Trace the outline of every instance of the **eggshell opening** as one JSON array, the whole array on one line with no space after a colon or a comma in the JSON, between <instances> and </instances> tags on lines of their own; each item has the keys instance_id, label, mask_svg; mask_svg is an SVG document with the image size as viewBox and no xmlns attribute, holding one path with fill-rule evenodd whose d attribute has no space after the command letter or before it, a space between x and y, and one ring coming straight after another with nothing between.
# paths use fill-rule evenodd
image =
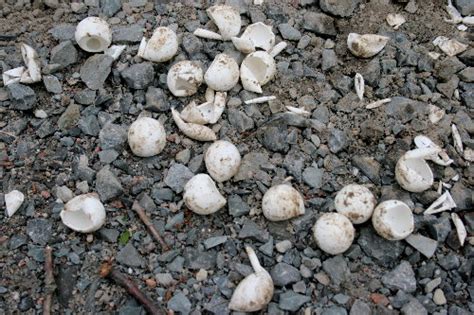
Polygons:
<instances>
[{"instance_id":1,"label":"eggshell opening","mask_svg":"<svg viewBox=\"0 0 474 315\"><path fill-rule=\"evenodd\" d=\"M81 48L86 51L91 52L102 52L106 50L110 45L112 41L112 34L109 26L107 22L101 18L95 17L87 17L78 24L76 29L75 36L76 41Z\"/></svg>"},{"instance_id":2,"label":"eggshell opening","mask_svg":"<svg viewBox=\"0 0 474 315\"><path fill-rule=\"evenodd\" d=\"M86 233L92 232L98 230L105 222L106 213L103 205L98 198L96 194L84 194L76 197L70 200L65 206L64 210L60 214L61 219L64 224L75 231Z\"/></svg>"},{"instance_id":3,"label":"eggshell opening","mask_svg":"<svg viewBox=\"0 0 474 315\"><path fill-rule=\"evenodd\" d=\"M271 26L266 25L262 22L258 22L248 26L245 30L240 38L246 40L252 41L255 47L260 48L266 51L270 50L275 44L275 35L272 30Z\"/></svg>"},{"instance_id":4,"label":"eggshell opening","mask_svg":"<svg viewBox=\"0 0 474 315\"><path fill-rule=\"evenodd\" d=\"M210 18L217 27L221 36L223 40L228 40L232 37L237 35L240 31L241 25L241 19L240 14L238 10L231 6L225 5L216 5L211 7L206 10Z\"/></svg>"},{"instance_id":5,"label":"eggshell opening","mask_svg":"<svg viewBox=\"0 0 474 315\"><path fill-rule=\"evenodd\" d=\"M203 72L200 66L193 62L185 60L177 63L172 66L169 71L167 77L167 83L168 87L173 94L174 95L180 97L189 96L195 94L198 90L203 81Z\"/></svg>"},{"instance_id":6,"label":"eggshell opening","mask_svg":"<svg viewBox=\"0 0 474 315\"><path fill-rule=\"evenodd\" d=\"M429 166L426 161L422 158L408 158L408 159L404 156L402 156L397 163L395 171L396 179L400 186L406 190L412 192L420 192L424 191L428 189L433 185L434 179L433 174Z\"/></svg>"},{"instance_id":7,"label":"eggshell opening","mask_svg":"<svg viewBox=\"0 0 474 315\"><path fill-rule=\"evenodd\" d=\"M248 55L243 61L241 65L241 79L244 89L257 93L262 93L261 86L269 82L274 76L276 72L276 67L274 59L267 53L262 51L258 51Z\"/></svg>"},{"instance_id":8,"label":"eggshell opening","mask_svg":"<svg viewBox=\"0 0 474 315\"><path fill-rule=\"evenodd\" d=\"M375 229L379 235L389 240L400 240L405 238L413 232L414 228L414 219L411 209L404 203L397 200L390 200L383 202L376 207L372 218L372 222Z\"/></svg>"},{"instance_id":9,"label":"eggshell opening","mask_svg":"<svg viewBox=\"0 0 474 315\"><path fill-rule=\"evenodd\" d=\"M178 49L178 41L176 33L171 29L167 27L158 27L154 32L152 36L148 41L144 38L142 40L140 44L138 52L138 56L142 58L150 61L159 62L165 62L173 58L173 56L177 53Z\"/></svg>"}]
</instances>

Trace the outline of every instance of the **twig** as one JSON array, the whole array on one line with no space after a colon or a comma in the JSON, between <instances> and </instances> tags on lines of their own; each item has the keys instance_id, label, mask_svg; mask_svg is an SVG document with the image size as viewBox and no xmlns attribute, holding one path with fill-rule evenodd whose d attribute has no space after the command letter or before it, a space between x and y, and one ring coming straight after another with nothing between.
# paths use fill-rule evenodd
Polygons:
<instances>
[{"instance_id":1,"label":"twig","mask_svg":"<svg viewBox=\"0 0 474 315\"><path fill-rule=\"evenodd\" d=\"M152 236L159 242L161 246L163 251L168 251L169 249L168 245L167 245L146 214L144 208L137 202L139 201L134 201L132 208L139 216L142 221L145 225Z\"/></svg>"},{"instance_id":2,"label":"twig","mask_svg":"<svg viewBox=\"0 0 474 315\"><path fill-rule=\"evenodd\" d=\"M148 313L154 315L162 315L166 314L165 310L159 306L154 304L138 287L130 278L113 267L111 262L104 262L100 268L100 276L103 278L107 277L113 280L118 284L126 289L126 291L142 304Z\"/></svg>"},{"instance_id":3,"label":"twig","mask_svg":"<svg viewBox=\"0 0 474 315\"><path fill-rule=\"evenodd\" d=\"M47 245L44 251L45 261L44 269L45 267L45 286L46 296L43 303L43 315L51 315L52 299L53 293L56 288L54 281L53 267L52 248Z\"/></svg>"}]
</instances>

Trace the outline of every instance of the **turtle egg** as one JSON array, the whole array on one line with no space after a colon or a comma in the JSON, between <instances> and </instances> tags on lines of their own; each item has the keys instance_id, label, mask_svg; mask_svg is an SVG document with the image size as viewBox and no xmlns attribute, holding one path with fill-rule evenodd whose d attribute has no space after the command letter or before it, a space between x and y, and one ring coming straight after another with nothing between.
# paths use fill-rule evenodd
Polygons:
<instances>
[{"instance_id":1,"label":"turtle egg","mask_svg":"<svg viewBox=\"0 0 474 315\"><path fill-rule=\"evenodd\" d=\"M225 54L218 54L213 61L207 70L204 76L205 81L207 85L211 88L216 91L227 91L233 88L237 83L239 79L239 68L235 60L231 57Z\"/></svg>"},{"instance_id":2,"label":"turtle egg","mask_svg":"<svg viewBox=\"0 0 474 315\"><path fill-rule=\"evenodd\" d=\"M102 52L106 50L110 45L112 41L112 33L108 24L106 21L98 17L88 17L84 19L77 25L75 33L75 39L79 46L84 50L90 52Z\"/></svg>"},{"instance_id":3,"label":"turtle egg","mask_svg":"<svg viewBox=\"0 0 474 315\"><path fill-rule=\"evenodd\" d=\"M318 219L313 227L313 236L319 248L325 252L334 255L340 254L346 251L351 245L355 236L355 230L350 220L345 216L339 213L325 213Z\"/></svg>"},{"instance_id":4,"label":"turtle egg","mask_svg":"<svg viewBox=\"0 0 474 315\"><path fill-rule=\"evenodd\" d=\"M96 193L90 193L77 196L66 203L63 210L60 213L61 220L65 225L75 231L86 233L94 232L99 229L105 223L106 215L105 209L98 196Z\"/></svg>"},{"instance_id":5,"label":"turtle egg","mask_svg":"<svg viewBox=\"0 0 474 315\"><path fill-rule=\"evenodd\" d=\"M241 157L239 152L236 146L229 142L224 140L220 140L213 143L207 150L204 158L207 170L211 177L218 182L222 182L228 180L232 177L238 172L241 161Z\"/></svg>"},{"instance_id":6,"label":"turtle egg","mask_svg":"<svg viewBox=\"0 0 474 315\"><path fill-rule=\"evenodd\" d=\"M298 191L294 188L285 184L281 184L271 187L264 195L262 201L262 208L264 216L271 221L281 221L290 219L297 216L303 215L305 212L304 200Z\"/></svg>"},{"instance_id":7,"label":"turtle egg","mask_svg":"<svg viewBox=\"0 0 474 315\"><path fill-rule=\"evenodd\" d=\"M411 209L404 203L397 200L388 200L379 204L375 209L372 218L373 225L378 234L388 240L400 240L405 238L413 232L414 228L414 219Z\"/></svg>"},{"instance_id":8,"label":"turtle egg","mask_svg":"<svg viewBox=\"0 0 474 315\"><path fill-rule=\"evenodd\" d=\"M211 214L217 211L226 204L226 200L219 192L214 182L208 174L197 174L185 184L183 198L186 205L189 209L198 214L203 215Z\"/></svg>"},{"instance_id":9,"label":"turtle egg","mask_svg":"<svg viewBox=\"0 0 474 315\"><path fill-rule=\"evenodd\" d=\"M397 181L403 189L412 192L421 192L430 188L434 182L434 176L428 164L425 160L440 152L440 148L423 148L421 149L416 149L406 152L398 161L395 170L395 176Z\"/></svg>"},{"instance_id":10,"label":"turtle egg","mask_svg":"<svg viewBox=\"0 0 474 315\"><path fill-rule=\"evenodd\" d=\"M128 131L128 142L131 149L134 154L141 157L150 157L159 154L164 149L166 142L166 133L164 128L159 121L149 117L140 117L130 127Z\"/></svg>"},{"instance_id":11,"label":"turtle egg","mask_svg":"<svg viewBox=\"0 0 474 315\"><path fill-rule=\"evenodd\" d=\"M369 189L363 186L355 184L351 184L346 186L338 192L335 198L335 207L338 213L345 215L354 224L360 224L369 220L376 205L376 199Z\"/></svg>"}]
</instances>

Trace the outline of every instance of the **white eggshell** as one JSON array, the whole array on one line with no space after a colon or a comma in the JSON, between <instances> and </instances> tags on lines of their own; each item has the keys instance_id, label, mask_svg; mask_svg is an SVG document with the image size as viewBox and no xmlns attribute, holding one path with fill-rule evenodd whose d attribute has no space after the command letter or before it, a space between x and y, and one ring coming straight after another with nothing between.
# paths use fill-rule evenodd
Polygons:
<instances>
[{"instance_id":1,"label":"white eggshell","mask_svg":"<svg viewBox=\"0 0 474 315\"><path fill-rule=\"evenodd\" d=\"M395 172L395 176L397 181L403 189L412 192L420 192L424 191L428 189L433 185L434 181L434 177L432 172L427 162L422 157L416 158L411 158L409 154L404 154L398 161L396 165ZM414 150L406 152L408 153L414 151Z\"/></svg>"},{"instance_id":2,"label":"white eggshell","mask_svg":"<svg viewBox=\"0 0 474 315\"><path fill-rule=\"evenodd\" d=\"M226 199L219 192L214 182L208 174L197 174L188 181L185 186L184 189L183 199L187 207L194 212L198 214L205 215L214 213L223 207L226 203Z\"/></svg>"},{"instance_id":3,"label":"white eggshell","mask_svg":"<svg viewBox=\"0 0 474 315\"><path fill-rule=\"evenodd\" d=\"M63 223L64 224L73 230L78 232L87 233L93 232L101 228L105 222L106 214L105 209L98 196L96 193L90 193L77 196L66 203L63 210L60 212L60 216Z\"/></svg>"},{"instance_id":4,"label":"white eggshell","mask_svg":"<svg viewBox=\"0 0 474 315\"><path fill-rule=\"evenodd\" d=\"M211 177L218 182L223 182L230 179L232 177L238 172L241 161L241 157L239 152L236 146L231 143L227 141L222 140L218 140L211 145L207 150L204 158L207 170Z\"/></svg>"},{"instance_id":5,"label":"white eggshell","mask_svg":"<svg viewBox=\"0 0 474 315\"><path fill-rule=\"evenodd\" d=\"M369 189L363 186L354 184L350 184L341 189L337 194L335 198L335 207L338 213L345 215L353 224L360 224L369 220L376 205L376 199Z\"/></svg>"},{"instance_id":6,"label":"white eggshell","mask_svg":"<svg viewBox=\"0 0 474 315\"><path fill-rule=\"evenodd\" d=\"M257 93L262 93L261 86L269 82L274 76L276 72L276 67L274 59L271 55L266 52L262 51L257 51L248 55L243 61L241 65L241 81L244 88L246 90Z\"/></svg>"},{"instance_id":7,"label":"white eggshell","mask_svg":"<svg viewBox=\"0 0 474 315\"><path fill-rule=\"evenodd\" d=\"M172 108L171 109L173 119L178 127L187 137L200 141L213 141L217 139L217 137L213 130L208 127L199 124L193 123L186 123L179 114L176 109Z\"/></svg>"},{"instance_id":8,"label":"white eggshell","mask_svg":"<svg viewBox=\"0 0 474 315\"><path fill-rule=\"evenodd\" d=\"M248 39L244 39L236 37L232 37L231 39L236 49L245 54L247 54L255 51L255 47L253 42L252 41Z\"/></svg>"},{"instance_id":9,"label":"white eggshell","mask_svg":"<svg viewBox=\"0 0 474 315\"><path fill-rule=\"evenodd\" d=\"M272 27L265 24L261 22L257 22L248 26L243 33L240 38L244 40L248 40L252 41L255 47L263 49L263 50L268 51L275 45L275 35L272 30Z\"/></svg>"},{"instance_id":10,"label":"white eggshell","mask_svg":"<svg viewBox=\"0 0 474 315\"><path fill-rule=\"evenodd\" d=\"M167 84L169 88L173 95L180 97L189 96L195 94L203 81L203 72L200 66L195 63L191 61L185 60L177 63L172 66L169 71L167 77Z\"/></svg>"},{"instance_id":11,"label":"white eggshell","mask_svg":"<svg viewBox=\"0 0 474 315\"><path fill-rule=\"evenodd\" d=\"M25 83L33 83L41 81L41 69L40 60L38 55L36 51L30 46L26 44L22 43L20 47L24 63L28 69L22 74L20 82Z\"/></svg>"},{"instance_id":12,"label":"white eggshell","mask_svg":"<svg viewBox=\"0 0 474 315\"><path fill-rule=\"evenodd\" d=\"M112 33L108 24L106 21L98 17L88 17L84 19L77 25L75 33L75 39L79 46L84 50L90 52L102 52L106 50L110 45L112 41Z\"/></svg>"},{"instance_id":13,"label":"white eggshell","mask_svg":"<svg viewBox=\"0 0 474 315\"><path fill-rule=\"evenodd\" d=\"M313 236L319 248L325 252L335 256L346 251L351 245L355 236L355 230L350 220L344 215L337 213L325 213L318 219L313 228Z\"/></svg>"},{"instance_id":14,"label":"white eggshell","mask_svg":"<svg viewBox=\"0 0 474 315\"><path fill-rule=\"evenodd\" d=\"M159 154L164 149L166 142L166 133L162 124L157 120L147 117L140 117L130 127L128 131L128 142L131 149L134 154L141 157L150 157Z\"/></svg>"},{"instance_id":15,"label":"white eggshell","mask_svg":"<svg viewBox=\"0 0 474 315\"><path fill-rule=\"evenodd\" d=\"M404 203L397 200L388 200L379 204L375 209L372 218L373 225L378 234L388 240L400 240L405 238L413 232L414 228L414 219L411 209Z\"/></svg>"},{"instance_id":16,"label":"white eggshell","mask_svg":"<svg viewBox=\"0 0 474 315\"><path fill-rule=\"evenodd\" d=\"M204 78L207 85L211 88L216 91L227 91L233 88L237 83L239 79L239 68L235 60L231 57L225 54L218 54L213 61L206 72Z\"/></svg>"},{"instance_id":17,"label":"white eggshell","mask_svg":"<svg viewBox=\"0 0 474 315\"><path fill-rule=\"evenodd\" d=\"M165 62L173 58L173 56L177 53L178 49L178 41L176 33L171 29L167 27L158 27L154 32L152 36L148 41L144 38L142 40L140 44L138 52L138 56L144 59L155 62Z\"/></svg>"},{"instance_id":18,"label":"white eggshell","mask_svg":"<svg viewBox=\"0 0 474 315\"><path fill-rule=\"evenodd\" d=\"M6 210L8 217L10 217L20 208L23 203L25 198L23 193L17 190L12 190L12 191L4 195Z\"/></svg>"},{"instance_id":19,"label":"white eggshell","mask_svg":"<svg viewBox=\"0 0 474 315\"><path fill-rule=\"evenodd\" d=\"M304 201L300 193L294 188L285 184L281 184L271 187L264 195L262 201L262 208L264 216L271 221L281 221L290 219L297 216L303 215L305 211Z\"/></svg>"},{"instance_id":20,"label":"white eggshell","mask_svg":"<svg viewBox=\"0 0 474 315\"><path fill-rule=\"evenodd\" d=\"M379 53L385 46L390 38L389 37L373 34L366 34L362 35L355 33L349 33L347 41L348 48L356 57L368 58L372 57Z\"/></svg>"},{"instance_id":21,"label":"white eggshell","mask_svg":"<svg viewBox=\"0 0 474 315\"><path fill-rule=\"evenodd\" d=\"M225 5L215 5L205 10L213 22L218 28L223 40L230 40L230 38L239 34L241 26L241 19L239 11L235 8L231 6Z\"/></svg>"}]
</instances>

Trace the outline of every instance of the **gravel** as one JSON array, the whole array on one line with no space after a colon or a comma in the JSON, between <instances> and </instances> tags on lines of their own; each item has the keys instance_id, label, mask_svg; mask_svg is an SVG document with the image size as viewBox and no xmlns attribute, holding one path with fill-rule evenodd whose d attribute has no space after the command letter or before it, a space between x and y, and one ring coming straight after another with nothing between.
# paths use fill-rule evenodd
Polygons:
<instances>
[{"instance_id":1,"label":"gravel","mask_svg":"<svg viewBox=\"0 0 474 315\"><path fill-rule=\"evenodd\" d=\"M390 272L386 274L382 277L382 281L384 285L386 285L389 289L396 290L401 290L408 293L415 292L417 283L415 276L415 274L409 262L404 261Z\"/></svg>"}]
</instances>

